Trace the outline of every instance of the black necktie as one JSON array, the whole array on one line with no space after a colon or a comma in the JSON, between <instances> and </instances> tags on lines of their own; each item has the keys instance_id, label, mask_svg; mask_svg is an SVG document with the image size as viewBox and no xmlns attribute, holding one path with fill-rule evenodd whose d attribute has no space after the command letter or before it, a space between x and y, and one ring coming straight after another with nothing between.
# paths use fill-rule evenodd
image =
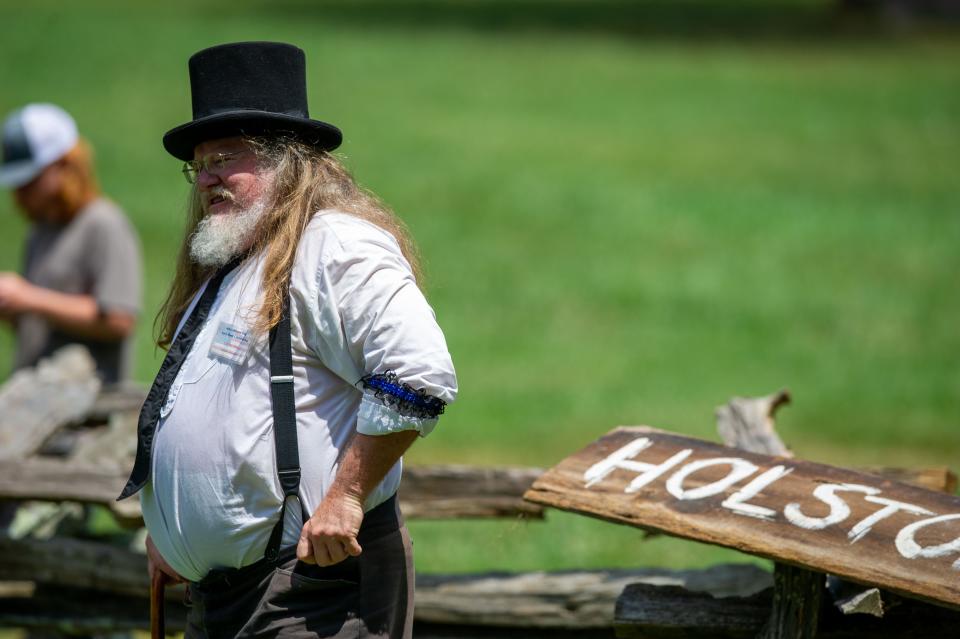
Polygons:
<instances>
[{"instance_id":1,"label":"black necktie","mask_svg":"<svg viewBox=\"0 0 960 639\"><path fill-rule=\"evenodd\" d=\"M241 260L237 259L220 269L210 281L193 310L174 340L151 387L140 413L138 425L138 444L134 466L129 479L117 500L131 496L140 490L149 478L151 450L161 409L166 400L170 388L204 324L225 276L239 264Z\"/></svg>"}]
</instances>

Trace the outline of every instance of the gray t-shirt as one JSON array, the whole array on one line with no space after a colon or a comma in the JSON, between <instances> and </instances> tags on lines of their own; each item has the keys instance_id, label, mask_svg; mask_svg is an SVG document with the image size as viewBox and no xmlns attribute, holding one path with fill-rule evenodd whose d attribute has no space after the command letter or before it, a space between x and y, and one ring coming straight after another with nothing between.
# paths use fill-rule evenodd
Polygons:
<instances>
[{"instance_id":1,"label":"gray t-shirt","mask_svg":"<svg viewBox=\"0 0 960 639\"><path fill-rule=\"evenodd\" d=\"M26 244L24 277L33 284L63 293L93 296L103 311L123 311L139 315L142 304L142 263L140 245L136 232L122 211L115 204L104 198L98 198L86 206L66 225L34 224ZM88 348L96 362L98 375L108 384L125 379L130 374L132 335L121 341L102 341L76 336L57 329L41 316L34 314L23 314L18 318L15 368L29 367L66 344L80 344Z\"/></svg>"}]
</instances>

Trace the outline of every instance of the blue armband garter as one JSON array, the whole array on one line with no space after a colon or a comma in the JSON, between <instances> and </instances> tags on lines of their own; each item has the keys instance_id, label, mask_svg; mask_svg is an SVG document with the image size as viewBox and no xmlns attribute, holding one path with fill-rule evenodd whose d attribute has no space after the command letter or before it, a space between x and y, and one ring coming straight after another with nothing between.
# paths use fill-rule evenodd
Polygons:
<instances>
[{"instance_id":1,"label":"blue armband garter","mask_svg":"<svg viewBox=\"0 0 960 639\"><path fill-rule=\"evenodd\" d=\"M415 390L408 384L400 382L397 375L391 371L386 372L388 373L364 376L360 381L365 389L372 390L375 397L387 406L401 415L423 419L435 418L443 413L446 404L443 400L426 394L423 389Z\"/></svg>"}]
</instances>

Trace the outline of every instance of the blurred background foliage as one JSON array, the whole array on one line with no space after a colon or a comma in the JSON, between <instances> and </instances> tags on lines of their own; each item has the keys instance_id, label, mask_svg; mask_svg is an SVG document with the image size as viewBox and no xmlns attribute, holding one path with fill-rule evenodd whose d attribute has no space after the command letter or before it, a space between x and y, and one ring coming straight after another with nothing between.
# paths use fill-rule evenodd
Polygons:
<instances>
[{"instance_id":1,"label":"blurred background foliage","mask_svg":"<svg viewBox=\"0 0 960 639\"><path fill-rule=\"evenodd\" d=\"M731 397L791 388L796 404L780 412L779 431L801 457L839 465L960 465L960 297L957 292L960 263L960 41L937 2L716 1L460 0L410 1L202 0L143 3L95 0L78 3L0 0L0 112L30 101L53 101L71 112L96 149L103 189L125 208L142 236L147 269L146 312L137 339L136 380L148 384L164 355L151 342L151 321L168 285L182 227L187 186L159 143L162 132L191 118L186 58L205 46L236 40L283 40L307 51L311 115L341 125L346 137L340 154L356 175L407 220L425 255L428 293L454 354L462 391L437 432L412 449L412 462L550 466L617 425L642 423L714 440L713 409ZM642 542L638 531L553 512L547 522L415 522L418 568L435 572L645 565L690 566L743 558L727 551L662 538ZM6 197L0 200L0 270L18 269L26 224ZM0 378L9 373L11 335L0 333Z\"/></svg>"}]
</instances>

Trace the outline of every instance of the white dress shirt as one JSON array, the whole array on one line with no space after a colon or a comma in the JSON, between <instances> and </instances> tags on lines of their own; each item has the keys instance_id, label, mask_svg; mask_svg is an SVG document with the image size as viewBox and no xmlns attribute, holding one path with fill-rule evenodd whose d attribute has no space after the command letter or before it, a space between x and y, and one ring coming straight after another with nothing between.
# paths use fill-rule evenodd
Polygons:
<instances>
[{"instance_id":1,"label":"white dress shirt","mask_svg":"<svg viewBox=\"0 0 960 639\"><path fill-rule=\"evenodd\" d=\"M293 373L301 469L300 497L308 514L316 509L335 477L340 455L354 432L376 435L412 429L428 435L438 420L405 416L387 406L359 382L366 375L394 372L400 381L448 403L454 400L458 384L444 337L394 238L373 224L336 211L321 211L312 218L299 244L290 287ZM206 322L176 377L162 408L154 444L149 481L140 494L144 520L157 549L179 574L195 582L217 567L243 567L261 558L280 508L282 492L276 472L267 337L251 331L259 303L263 257L245 262L225 277ZM400 482L401 467L399 461L370 495L364 507L368 510L394 495ZM284 546L297 542L302 524L297 508L288 508L284 526Z\"/></svg>"}]
</instances>

